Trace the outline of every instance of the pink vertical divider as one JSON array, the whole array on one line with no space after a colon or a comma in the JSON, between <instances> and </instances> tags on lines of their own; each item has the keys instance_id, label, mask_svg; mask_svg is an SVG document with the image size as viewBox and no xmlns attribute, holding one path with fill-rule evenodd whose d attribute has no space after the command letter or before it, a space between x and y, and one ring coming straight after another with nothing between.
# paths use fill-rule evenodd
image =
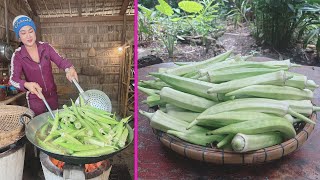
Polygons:
<instances>
[{"instance_id":1,"label":"pink vertical divider","mask_svg":"<svg viewBox=\"0 0 320 180\"><path fill-rule=\"evenodd\" d=\"M137 89L138 83L138 0L134 0L134 74L134 100L134 179L137 180L138 180L138 87Z\"/></svg>"}]
</instances>

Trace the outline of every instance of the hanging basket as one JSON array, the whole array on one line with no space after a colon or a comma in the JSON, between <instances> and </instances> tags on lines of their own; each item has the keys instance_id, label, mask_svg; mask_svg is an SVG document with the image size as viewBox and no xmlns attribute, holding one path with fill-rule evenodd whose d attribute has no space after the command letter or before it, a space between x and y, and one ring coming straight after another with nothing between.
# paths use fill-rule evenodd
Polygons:
<instances>
[{"instance_id":1,"label":"hanging basket","mask_svg":"<svg viewBox=\"0 0 320 180\"><path fill-rule=\"evenodd\" d=\"M304 142L308 139L313 130L316 125L302 122L295 124L295 129L297 133L295 137L284 142L280 144L254 151L243 153L239 153L229 150L218 149L214 146L208 147L201 146L188 143L176 137L155 129L154 128L154 132L162 144L177 153L188 158L200 161L217 164L260 164L276 160L281 158L295 151L302 146ZM316 115L317 114L313 113L310 118L314 121L316 121Z\"/></svg>"}]
</instances>

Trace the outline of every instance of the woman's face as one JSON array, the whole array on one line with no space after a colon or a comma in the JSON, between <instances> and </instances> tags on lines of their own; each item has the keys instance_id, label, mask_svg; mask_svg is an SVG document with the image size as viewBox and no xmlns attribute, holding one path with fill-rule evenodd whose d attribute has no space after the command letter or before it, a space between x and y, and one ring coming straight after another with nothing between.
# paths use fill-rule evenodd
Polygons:
<instances>
[{"instance_id":1,"label":"woman's face","mask_svg":"<svg viewBox=\"0 0 320 180\"><path fill-rule=\"evenodd\" d=\"M19 34L20 39L25 46L33 46L35 43L36 39L36 35L34 29L30 26L25 26L20 29Z\"/></svg>"}]
</instances>

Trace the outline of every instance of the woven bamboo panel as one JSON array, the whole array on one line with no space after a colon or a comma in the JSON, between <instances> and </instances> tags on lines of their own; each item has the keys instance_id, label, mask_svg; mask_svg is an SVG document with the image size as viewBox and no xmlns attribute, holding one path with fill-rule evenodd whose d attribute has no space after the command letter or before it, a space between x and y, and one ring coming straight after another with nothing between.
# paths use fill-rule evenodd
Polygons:
<instances>
[{"instance_id":1,"label":"woven bamboo panel","mask_svg":"<svg viewBox=\"0 0 320 180\"><path fill-rule=\"evenodd\" d=\"M237 153L230 150L217 149L215 146L209 147L200 146L188 143L180 139L157 130L153 130L162 144L177 153L188 158L200 161L217 164L259 164L268 162L276 160L281 158L295 151L301 147L308 138L316 126L312 124L306 124L302 122L295 126L297 133L295 137L284 142L278 145L273 146L255 151L248 152L244 153ZM315 122L317 118L315 112L310 118Z\"/></svg>"},{"instance_id":2,"label":"woven bamboo panel","mask_svg":"<svg viewBox=\"0 0 320 180\"><path fill-rule=\"evenodd\" d=\"M120 115L125 116L130 113L131 114L133 113L134 109L134 91L133 87L134 81L134 72L133 52L133 48L132 46L128 48L127 47L125 54L125 59L123 63L122 62L121 75L121 86L120 91L121 89L119 100L120 107L119 112L120 110Z\"/></svg>"},{"instance_id":3,"label":"woven bamboo panel","mask_svg":"<svg viewBox=\"0 0 320 180\"><path fill-rule=\"evenodd\" d=\"M7 1L8 13L8 20L9 32L9 36L10 42L15 42L10 44L14 47L17 47L18 45L18 39L15 37L15 33L13 31L12 22L14 18L18 15L24 14L29 16L32 18L34 18L31 13L27 8L24 1L18 0L9 0ZM5 14L4 5L4 1L0 1L0 17L3 17L1 18L0 19L0 40L5 41L6 41L5 37L5 18L4 20ZM36 24L37 24L38 20L34 19Z\"/></svg>"},{"instance_id":4,"label":"woven bamboo panel","mask_svg":"<svg viewBox=\"0 0 320 180\"><path fill-rule=\"evenodd\" d=\"M109 22L94 22L54 23L45 23L41 24L42 40L51 44L56 49L59 54L72 62L78 73L80 86L85 90L96 89L104 91L109 97L115 109L115 104L118 104L120 90L121 62L123 59L122 53L119 53L118 48L123 45L121 41L123 29L123 21L111 21ZM66 84L69 84L65 77L65 73L54 64L52 64L53 70L55 74L55 81L58 87L59 103L61 105L71 100L66 98L74 97L73 93L77 93L71 85L66 87ZM133 21L127 21L126 27L131 30L126 30L126 34L133 34ZM88 56L88 52L91 47L95 48L96 54L94 57Z\"/></svg>"},{"instance_id":5,"label":"woven bamboo panel","mask_svg":"<svg viewBox=\"0 0 320 180\"><path fill-rule=\"evenodd\" d=\"M21 106L5 105L0 105L0 148L9 145L13 143L25 135L23 126L19 121L20 116L25 113L28 114L33 117L33 112L27 108ZM29 119L25 118L25 122L28 122Z\"/></svg>"}]
</instances>

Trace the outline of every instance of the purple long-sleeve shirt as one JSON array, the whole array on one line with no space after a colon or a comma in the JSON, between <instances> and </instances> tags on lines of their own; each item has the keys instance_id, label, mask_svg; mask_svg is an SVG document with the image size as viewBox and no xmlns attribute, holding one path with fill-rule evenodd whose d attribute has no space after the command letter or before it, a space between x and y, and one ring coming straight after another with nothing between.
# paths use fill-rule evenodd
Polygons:
<instances>
[{"instance_id":1,"label":"purple long-sleeve shirt","mask_svg":"<svg viewBox=\"0 0 320 180\"><path fill-rule=\"evenodd\" d=\"M15 50L11 60L11 68L10 83L15 87L23 91L28 91L24 87L24 82L35 82L39 84L42 89L43 94L46 96L46 94L56 93L57 90L52 71L51 61L53 61L59 68L65 70L73 65L67 60L61 57L50 44L44 42L36 42L40 59L39 63L34 62L27 51L25 46L23 45ZM25 77L25 81L21 77L23 73ZM36 95L30 94L31 97Z\"/></svg>"}]
</instances>

